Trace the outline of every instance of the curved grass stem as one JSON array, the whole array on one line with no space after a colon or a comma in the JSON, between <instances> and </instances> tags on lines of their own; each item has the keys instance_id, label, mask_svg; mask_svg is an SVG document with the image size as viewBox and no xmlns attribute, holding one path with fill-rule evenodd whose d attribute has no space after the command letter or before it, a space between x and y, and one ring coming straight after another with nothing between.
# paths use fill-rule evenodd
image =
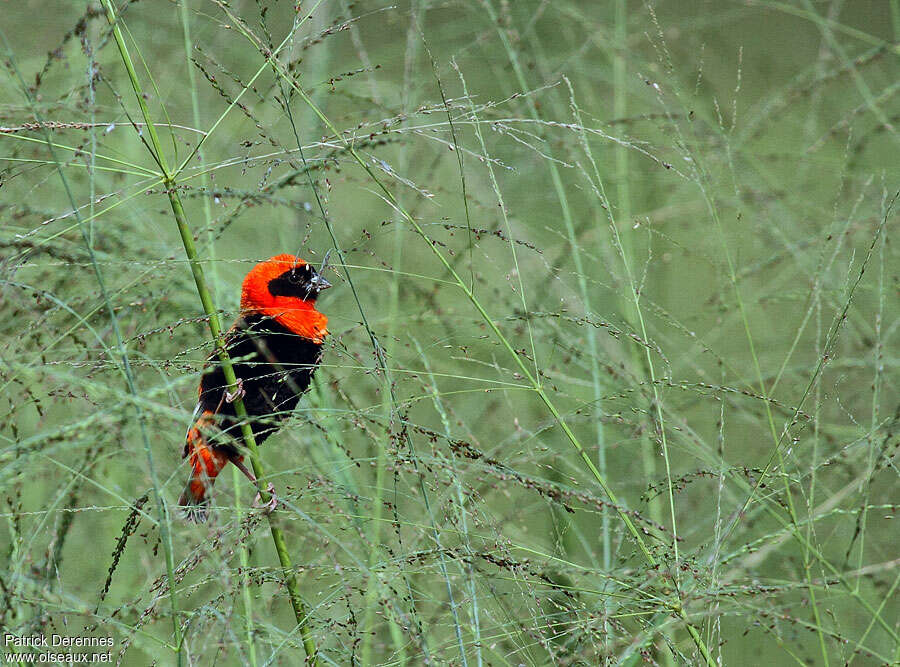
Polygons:
<instances>
[{"instance_id":1,"label":"curved grass stem","mask_svg":"<svg viewBox=\"0 0 900 667\"><path fill-rule=\"evenodd\" d=\"M35 117L45 136L46 144L54 165L59 175L87 250L91 264L104 304L109 316L129 393L133 399L135 412L145 451L150 477L157 503L158 524L164 552L175 643L176 664L180 667L183 663L182 637L177 600L173 549L169 527L168 509L160 491L161 487L157 476L145 420L125 344L114 308L96 257L91 240L91 230L86 221L81 215L62 165L56 154L49 132L39 116L33 98L18 69L14 55L4 34L0 31L0 36L6 48L10 64L17 77Z\"/></svg>"},{"instance_id":2,"label":"curved grass stem","mask_svg":"<svg viewBox=\"0 0 900 667\"><path fill-rule=\"evenodd\" d=\"M204 312L208 318L209 329L215 342L216 350L229 390L236 388L237 380L231 360L226 348L219 317L205 279L203 270L175 183L174 174L170 171L155 127L152 123L141 85L120 29L111 0L103 0L107 18L113 30L114 37L143 116L147 124L151 150L157 163L163 171L164 182L172 210L190 267ZM277 510L267 515L273 542L280 563L291 604L307 657L308 664L317 665L317 650L308 621L309 613L300 595L300 590L283 533L277 524ZM233 402L236 415L240 423L243 440L249 451L251 464L259 486L260 496L263 503L269 502L271 497L267 490L266 476L243 401L239 398Z\"/></svg>"}]
</instances>

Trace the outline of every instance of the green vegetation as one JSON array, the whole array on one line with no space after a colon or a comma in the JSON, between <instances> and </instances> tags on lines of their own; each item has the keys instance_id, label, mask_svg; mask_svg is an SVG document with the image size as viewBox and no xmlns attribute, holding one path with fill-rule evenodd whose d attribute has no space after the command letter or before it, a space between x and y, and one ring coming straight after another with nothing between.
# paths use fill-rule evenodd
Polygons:
<instances>
[{"instance_id":1,"label":"green vegetation","mask_svg":"<svg viewBox=\"0 0 900 667\"><path fill-rule=\"evenodd\" d=\"M110 637L111 648L53 649L103 653L122 665L319 665L890 664L900 662L897 451L900 444L900 267L897 245L900 2L825 1L672 3L473 0L386 2L221 0L163 2L102 0L102 4L21 2L5 9L0 31L4 65L0 109L0 514L0 629L17 636ZM186 524L174 505L189 472L180 458L201 368L237 311L240 280L254 263L285 251L321 264L334 287L321 300L331 334L315 385L281 433L247 452L259 479L273 482L282 505L271 516L250 505L256 490L236 471L219 481L209 524Z\"/></svg>"}]
</instances>

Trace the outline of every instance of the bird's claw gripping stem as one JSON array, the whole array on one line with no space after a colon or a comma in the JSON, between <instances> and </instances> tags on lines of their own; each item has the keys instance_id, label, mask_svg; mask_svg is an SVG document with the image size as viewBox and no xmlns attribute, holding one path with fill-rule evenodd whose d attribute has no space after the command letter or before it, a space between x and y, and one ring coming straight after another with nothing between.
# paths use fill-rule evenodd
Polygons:
<instances>
[{"instance_id":1,"label":"bird's claw gripping stem","mask_svg":"<svg viewBox=\"0 0 900 667\"><path fill-rule=\"evenodd\" d=\"M278 499L276 495L274 486L270 481L267 485L266 491L270 497L269 501L265 503L262 503L260 491L257 493L254 500L254 506L258 507L264 510L267 515L274 511L278 503Z\"/></svg>"},{"instance_id":2,"label":"bird's claw gripping stem","mask_svg":"<svg viewBox=\"0 0 900 667\"><path fill-rule=\"evenodd\" d=\"M243 387L243 383L241 378L236 378L235 388L234 392L226 390L225 395L225 399L227 403L232 403L239 398L242 399L246 393Z\"/></svg>"}]
</instances>

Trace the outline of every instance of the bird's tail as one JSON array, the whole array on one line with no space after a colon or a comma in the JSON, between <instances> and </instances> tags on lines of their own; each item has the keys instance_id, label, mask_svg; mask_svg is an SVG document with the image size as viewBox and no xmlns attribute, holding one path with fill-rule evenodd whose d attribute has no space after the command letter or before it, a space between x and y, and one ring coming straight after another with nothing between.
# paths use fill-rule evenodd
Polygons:
<instances>
[{"instance_id":1,"label":"bird's tail","mask_svg":"<svg viewBox=\"0 0 900 667\"><path fill-rule=\"evenodd\" d=\"M205 488L198 492L194 489L195 483L192 479L186 486L178 501L183 518L192 523L203 523L207 521L209 512L209 499L205 492Z\"/></svg>"},{"instance_id":2,"label":"bird's tail","mask_svg":"<svg viewBox=\"0 0 900 667\"><path fill-rule=\"evenodd\" d=\"M228 455L208 442L206 434L215 423L214 413L207 411L203 411L188 432L182 458L188 458L191 468L191 476L178 502L184 517L195 524L207 521L209 512L210 493L216 477L229 460Z\"/></svg>"}]
</instances>

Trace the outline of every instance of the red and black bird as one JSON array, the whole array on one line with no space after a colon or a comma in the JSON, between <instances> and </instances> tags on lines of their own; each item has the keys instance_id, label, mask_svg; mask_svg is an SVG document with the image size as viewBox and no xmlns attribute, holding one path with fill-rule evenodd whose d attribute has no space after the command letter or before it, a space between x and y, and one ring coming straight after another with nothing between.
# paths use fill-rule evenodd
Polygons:
<instances>
[{"instance_id":1,"label":"red and black bird","mask_svg":"<svg viewBox=\"0 0 900 667\"><path fill-rule=\"evenodd\" d=\"M199 401L194 412L193 423L186 436L183 458L188 458L192 475L179 501L187 519L196 522L207 521L211 489L216 477L229 462L233 463L255 484L257 479L246 466L235 442L241 439L240 426L236 419L233 402L238 394L242 397L258 445L279 429L308 388L322 355L322 346L327 333L327 317L316 309L317 296L330 285L310 264L293 255L282 254L257 264L243 280L240 315L225 337L226 347L232 360L239 387L238 391L231 395L216 354L211 356L204 370L199 389Z\"/></svg>"}]
</instances>

